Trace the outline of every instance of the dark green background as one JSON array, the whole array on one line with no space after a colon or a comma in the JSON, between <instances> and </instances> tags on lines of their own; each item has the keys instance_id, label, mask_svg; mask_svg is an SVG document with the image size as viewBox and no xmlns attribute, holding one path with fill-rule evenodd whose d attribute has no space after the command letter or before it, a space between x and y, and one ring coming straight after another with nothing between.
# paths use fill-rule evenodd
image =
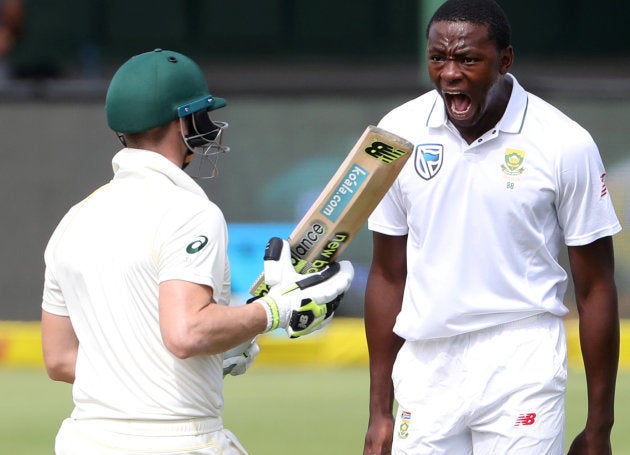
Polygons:
<instances>
[{"instance_id":1,"label":"dark green background","mask_svg":"<svg viewBox=\"0 0 630 455\"><path fill-rule=\"evenodd\" d=\"M177 49L210 64L217 58L239 60L256 58L271 62L279 60L302 61L318 60L365 61L375 57L395 61L416 61L422 29L419 25L427 20L425 9L432 10L435 0L424 3L420 0L237 0L182 0L166 2L151 0L26 0L27 10L24 36L14 56L18 71L24 75L64 75L74 71L90 77L107 72L113 62L117 64L130 55L156 47ZM545 57L567 56L614 57L627 56L630 48L629 3L616 0L500 0L513 25L513 42L522 56Z\"/></svg>"}]
</instances>

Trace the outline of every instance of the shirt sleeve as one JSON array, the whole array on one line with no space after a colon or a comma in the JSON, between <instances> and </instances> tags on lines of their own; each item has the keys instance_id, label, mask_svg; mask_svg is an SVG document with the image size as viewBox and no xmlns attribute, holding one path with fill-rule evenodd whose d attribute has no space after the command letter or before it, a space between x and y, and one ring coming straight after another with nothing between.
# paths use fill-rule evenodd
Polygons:
<instances>
[{"instance_id":1,"label":"shirt sleeve","mask_svg":"<svg viewBox=\"0 0 630 455\"><path fill-rule=\"evenodd\" d=\"M556 204L559 224L563 230L566 245L571 246L586 245L602 237L612 235L620 231L621 226L615 212L610 193L606 185L606 172L596 145L588 134L583 131L582 135L576 133L575 137L582 137L579 144L573 143L560 157L559 176L558 174L559 188Z\"/></svg>"},{"instance_id":2,"label":"shirt sleeve","mask_svg":"<svg viewBox=\"0 0 630 455\"><path fill-rule=\"evenodd\" d=\"M46 265L44 277L44 287L42 301L42 309L49 313L60 316L69 316L69 315L64 296L54 274L55 263L50 251L51 247L49 246L45 253L45 259Z\"/></svg>"},{"instance_id":3,"label":"shirt sleeve","mask_svg":"<svg viewBox=\"0 0 630 455\"><path fill-rule=\"evenodd\" d=\"M212 287L215 293L215 298L219 299L230 283L229 264L227 254L227 227L222 212L213 204L208 204L204 209L199 211L193 216L188 218L186 222L168 231L162 233L162 242L158 250L158 282L170 280L184 280Z\"/></svg>"},{"instance_id":4,"label":"shirt sleeve","mask_svg":"<svg viewBox=\"0 0 630 455\"><path fill-rule=\"evenodd\" d=\"M373 231L389 235L399 236L408 234L408 228L406 212L401 196L398 180L396 180L379 204L375 209L368 219L368 228Z\"/></svg>"}]
</instances>

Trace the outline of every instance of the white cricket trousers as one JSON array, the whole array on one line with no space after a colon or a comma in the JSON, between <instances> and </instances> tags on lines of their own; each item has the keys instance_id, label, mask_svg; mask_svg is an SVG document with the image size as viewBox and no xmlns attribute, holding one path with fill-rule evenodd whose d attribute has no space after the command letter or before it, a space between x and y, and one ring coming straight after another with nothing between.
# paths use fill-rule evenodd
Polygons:
<instances>
[{"instance_id":1,"label":"white cricket trousers","mask_svg":"<svg viewBox=\"0 0 630 455\"><path fill-rule=\"evenodd\" d=\"M235 436L228 430L223 428L221 418L210 418L179 421L149 421L98 419L77 420L69 418L63 421L55 442L55 455L184 455L247 455L246 451Z\"/></svg>"},{"instance_id":2,"label":"white cricket trousers","mask_svg":"<svg viewBox=\"0 0 630 455\"><path fill-rule=\"evenodd\" d=\"M398 407L394 429L392 455L470 455L560 455L564 453L564 401L567 373L566 335L563 320L548 313L544 313L517 321L478 331L447 338L405 342L398 354L392 374Z\"/></svg>"}]
</instances>

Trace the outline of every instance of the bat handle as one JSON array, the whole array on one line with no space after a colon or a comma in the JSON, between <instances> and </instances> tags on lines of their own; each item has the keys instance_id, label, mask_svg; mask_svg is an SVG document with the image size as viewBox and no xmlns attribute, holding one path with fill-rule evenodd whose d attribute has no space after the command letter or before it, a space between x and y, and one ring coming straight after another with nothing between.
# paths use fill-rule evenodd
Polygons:
<instances>
[{"instance_id":1,"label":"bat handle","mask_svg":"<svg viewBox=\"0 0 630 455\"><path fill-rule=\"evenodd\" d=\"M283 246L283 240L278 237L272 237L267 244L265 250L264 259L265 261L269 260L273 260L275 261L279 260Z\"/></svg>"},{"instance_id":2,"label":"bat handle","mask_svg":"<svg viewBox=\"0 0 630 455\"><path fill-rule=\"evenodd\" d=\"M265 249L264 257L264 261L272 260L277 262L280 258L283 246L283 240L278 237L272 237L268 242ZM269 290L264 280L264 273L261 273L250 289L250 293L255 297L261 296L267 293Z\"/></svg>"}]
</instances>

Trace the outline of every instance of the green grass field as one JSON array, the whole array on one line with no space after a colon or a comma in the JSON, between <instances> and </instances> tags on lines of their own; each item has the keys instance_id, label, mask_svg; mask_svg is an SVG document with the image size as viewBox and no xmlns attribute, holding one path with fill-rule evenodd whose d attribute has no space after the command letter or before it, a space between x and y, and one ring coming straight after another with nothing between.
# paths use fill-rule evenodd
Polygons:
<instances>
[{"instance_id":1,"label":"green grass field","mask_svg":"<svg viewBox=\"0 0 630 455\"><path fill-rule=\"evenodd\" d=\"M226 378L225 387L226 410L224 416L226 427L234 431L252 455L279 455L298 452L302 455L349 455L361 453L363 437L367 418L367 401L368 385L367 370L363 368L320 369L314 370L253 367L245 376ZM3 392L0 401L0 455L52 455L54 436L61 421L71 410L70 386L48 380L43 371L0 369L0 388ZM630 421L630 371L620 372L618 383L616 425L613 434L613 454L618 455L630 455L630 433L626 430ZM578 432L585 418L585 384L581 372L571 371L567 396L567 435L569 439Z\"/></svg>"}]
</instances>

